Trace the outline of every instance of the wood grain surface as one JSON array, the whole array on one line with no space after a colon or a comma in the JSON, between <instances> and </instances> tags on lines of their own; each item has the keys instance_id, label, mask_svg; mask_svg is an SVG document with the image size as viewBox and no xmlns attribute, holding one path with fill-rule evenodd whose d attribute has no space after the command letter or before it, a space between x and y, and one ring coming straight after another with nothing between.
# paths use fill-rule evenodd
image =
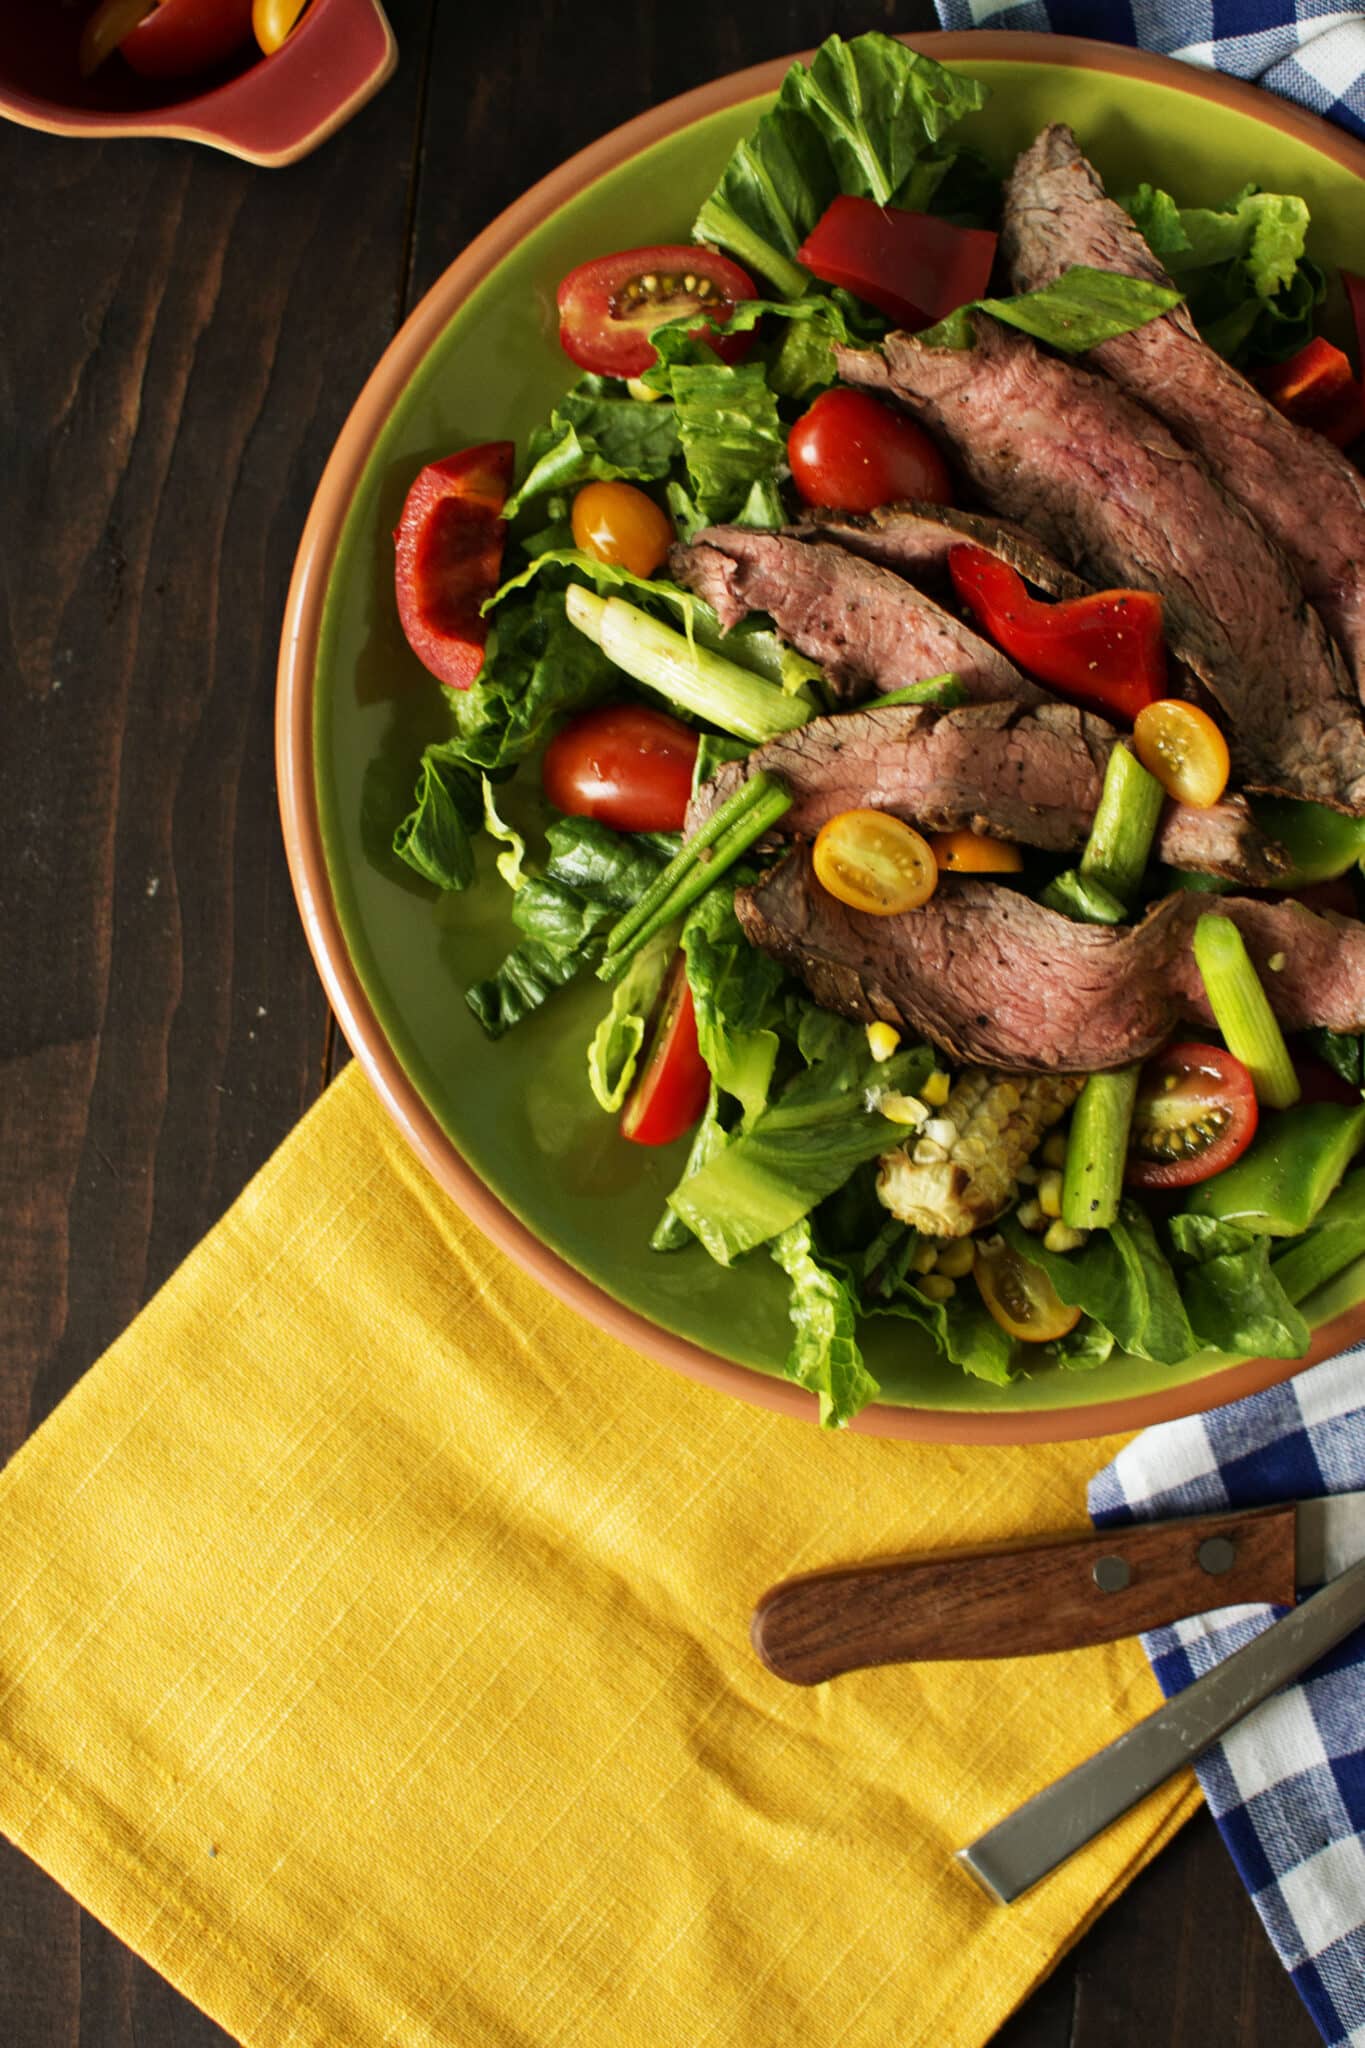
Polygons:
<instances>
[{"instance_id":1,"label":"wood grain surface","mask_svg":"<svg viewBox=\"0 0 1365 2048\"><path fill-rule=\"evenodd\" d=\"M487 220L569 153L655 102L728 70L814 44L827 32L932 27L930 4L827 6L809 0L574 6L539 0L492 8L390 0L401 66L386 90L314 156L292 169L266 173L184 143L72 142L0 124L0 975L0 1460L19 1446L213 1223L310 1104L342 1056L295 914L277 823L271 730L276 642L292 555L326 454L368 370L415 299ZM998 2037L1002 2048L1308 2048L1316 2039L1209 1821L1200 1818L1127 1893ZM207 2048L227 2037L0 1840L0 2048Z\"/></svg>"}]
</instances>

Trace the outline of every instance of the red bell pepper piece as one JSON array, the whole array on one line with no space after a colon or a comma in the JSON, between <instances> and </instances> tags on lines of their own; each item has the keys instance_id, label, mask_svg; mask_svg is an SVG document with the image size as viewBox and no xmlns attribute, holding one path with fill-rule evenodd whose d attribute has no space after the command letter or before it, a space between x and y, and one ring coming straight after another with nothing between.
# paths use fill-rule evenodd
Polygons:
<instances>
[{"instance_id":1,"label":"red bell pepper piece","mask_svg":"<svg viewBox=\"0 0 1365 2048\"><path fill-rule=\"evenodd\" d=\"M879 205L869 199L843 195L831 203L797 253L797 260L821 280L845 287L906 328L926 327L965 303L983 296L989 281L998 237L989 230L962 228L937 216Z\"/></svg>"},{"instance_id":2,"label":"red bell pepper piece","mask_svg":"<svg viewBox=\"0 0 1365 2048\"><path fill-rule=\"evenodd\" d=\"M409 491L395 535L395 587L400 620L409 645L427 669L449 688L468 689L480 671L489 628L480 608L499 582L506 528L501 514L511 488L516 449L510 440L472 446L422 470Z\"/></svg>"},{"instance_id":3,"label":"red bell pepper piece","mask_svg":"<svg viewBox=\"0 0 1365 2048\"><path fill-rule=\"evenodd\" d=\"M634 1083L621 1115L620 1135L638 1144L661 1145L671 1143L700 1120L708 1099L711 1076L700 1051L692 996L681 954L671 968L662 1001L662 1013L642 1069Z\"/></svg>"},{"instance_id":4,"label":"red bell pepper piece","mask_svg":"<svg viewBox=\"0 0 1365 2048\"><path fill-rule=\"evenodd\" d=\"M959 598L999 647L1036 679L1078 704L1131 722L1140 710L1166 696L1166 650L1162 627L1162 600L1154 593L1136 590L1101 591L1055 604L1032 597L1020 575L1009 565L984 549L961 543L949 552L949 570Z\"/></svg>"},{"instance_id":5,"label":"red bell pepper piece","mask_svg":"<svg viewBox=\"0 0 1365 2048\"><path fill-rule=\"evenodd\" d=\"M1356 346L1356 359L1358 375L1365 381L1365 278L1344 268L1340 274L1353 318Z\"/></svg>"},{"instance_id":6,"label":"red bell pepper piece","mask_svg":"<svg viewBox=\"0 0 1365 2048\"><path fill-rule=\"evenodd\" d=\"M1320 336L1313 339L1293 356L1256 374L1255 382L1270 402L1297 424L1323 434L1341 448L1349 446L1365 429L1365 391L1360 380L1352 376L1348 355ZM1365 320L1365 282L1353 278L1347 288L1354 306L1361 305L1356 321ZM1359 288L1359 300L1350 287Z\"/></svg>"}]
</instances>

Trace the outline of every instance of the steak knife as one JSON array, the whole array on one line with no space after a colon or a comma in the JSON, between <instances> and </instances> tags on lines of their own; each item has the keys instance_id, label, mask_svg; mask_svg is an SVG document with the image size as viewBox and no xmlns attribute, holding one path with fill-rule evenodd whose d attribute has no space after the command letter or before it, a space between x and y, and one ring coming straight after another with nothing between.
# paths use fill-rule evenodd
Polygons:
<instances>
[{"instance_id":1,"label":"steak knife","mask_svg":"<svg viewBox=\"0 0 1365 2048\"><path fill-rule=\"evenodd\" d=\"M753 1647L770 1672L793 1683L814 1684L854 1669L907 1661L1020 1656L1078 1647L1124 1637L1214 1608L1259 1601L1291 1606L1299 1589L1326 1584L1365 1555L1365 1491L1260 1508L1078 1533L1022 1548L953 1552L822 1571L782 1581L760 1599L750 1624Z\"/></svg>"}]
</instances>

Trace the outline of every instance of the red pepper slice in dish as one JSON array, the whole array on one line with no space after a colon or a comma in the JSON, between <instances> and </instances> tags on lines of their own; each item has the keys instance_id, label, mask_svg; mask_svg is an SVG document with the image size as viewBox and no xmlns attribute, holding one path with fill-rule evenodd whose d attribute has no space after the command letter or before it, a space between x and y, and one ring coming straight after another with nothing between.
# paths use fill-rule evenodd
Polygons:
<instances>
[{"instance_id":1,"label":"red pepper slice in dish","mask_svg":"<svg viewBox=\"0 0 1365 2048\"><path fill-rule=\"evenodd\" d=\"M950 550L949 569L958 596L994 642L1032 676L1080 705L1130 721L1143 709L1166 695L1166 658L1161 599L1155 593L1132 590L1101 591L1053 604L1033 597L1018 572L995 555L967 543Z\"/></svg>"},{"instance_id":2,"label":"red pepper slice in dish","mask_svg":"<svg viewBox=\"0 0 1365 2048\"><path fill-rule=\"evenodd\" d=\"M736 361L751 347L752 335L720 336L709 323L726 324L738 303L757 297L752 281L740 267L713 249L695 245L656 245L607 255L578 266L563 279L557 291L561 344L572 360L584 369L628 379L639 376L657 360L648 335L669 321L695 313L703 318L691 335L708 343L725 361Z\"/></svg>"},{"instance_id":3,"label":"red pepper slice in dish","mask_svg":"<svg viewBox=\"0 0 1365 2048\"><path fill-rule=\"evenodd\" d=\"M988 285L998 238L992 231L959 227L937 216L877 204L870 199L843 195L833 200L797 253L797 260L821 280L847 288L906 328L922 329L967 302L982 297Z\"/></svg>"},{"instance_id":4,"label":"red pepper slice in dish","mask_svg":"<svg viewBox=\"0 0 1365 2048\"><path fill-rule=\"evenodd\" d=\"M512 441L474 445L422 470L410 489L395 534L395 586L400 620L410 647L433 675L450 688L467 689L479 674L489 626L480 609L499 582L505 534L502 510L511 488L515 451Z\"/></svg>"},{"instance_id":5,"label":"red pepper slice in dish","mask_svg":"<svg viewBox=\"0 0 1365 2048\"><path fill-rule=\"evenodd\" d=\"M1203 1181L1232 1164L1246 1149L1257 1129L1258 1107L1252 1078L1246 1067L1224 1048L1189 1041L1171 1046L1144 1068L1133 1113L1125 1177L1128 1185L1146 1189L1185 1187Z\"/></svg>"},{"instance_id":6,"label":"red pepper slice in dish","mask_svg":"<svg viewBox=\"0 0 1365 2048\"><path fill-rule=\"evenodd\" d=\"M705 1108L710 1088L709 1072L699 1050L693 1001L682 955L678 955L666 984L659 1022L644 1065L625 1104L620 1124L621 1136L637 1143L656 1146L671 1143L698 1122Z\"/></svg>"},{"instance_id":7,"label":"red pepper slice in dish","mask_svg":"<svg viewBox=\"0 0 1365 2048\"><path fill-rule=\"evenodd\" d=\"M1271 403L1297 424L1325 435L1339 447L1347 447L1365 431L1365 390L1360 379L1354 377L1346 353L1321 337L1316 337L1287 360L1256 373L1255 382ZM1353 278L1347 286L1359 332L1365 317L1365 282Z\"/></svg>"},{"instance_id":8,"label":"red pepper slice in dish","mask_svg":"<svg viewBox=\"0 0 1365 2048\"><path fill-rule=\"evenodd\" d=\"M85 25L79 62L85 76L109 53L111 33L123 58L141 75L152 79L187 77L225 62L252 39L252 0L150 0L145 0L142 17L119 34L112 32L129 17L128 0L106 0Z\"/></svg>"},{"instance_id":9,"label":"red pepper slice in dish","mask_svg":"<svg viewBox=\"0 0 1365 2048\"><path fill-rule=\"evenodd\" d=\"M850 512L867 512L902 498L943 505L952 503L952 481L945 459L929 435L907 416L895 412L864 391L838 385L820 395L789 431L787 454L795 487L806 503Z\"/></svg>"}]
</instances>

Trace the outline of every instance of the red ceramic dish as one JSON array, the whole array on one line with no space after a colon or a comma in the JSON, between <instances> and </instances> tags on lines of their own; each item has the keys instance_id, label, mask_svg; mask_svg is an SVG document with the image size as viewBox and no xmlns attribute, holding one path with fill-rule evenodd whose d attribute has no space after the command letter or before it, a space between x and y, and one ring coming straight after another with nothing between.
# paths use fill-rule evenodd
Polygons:
<instances>
[{"instance_id":1,"label":"red ceramic dish","mask_svg":"<svg viewBox=\"0 0 1365 2048\"><path fill-rule=\"evenodd\" d=\"M398 60L395 39L379 0L316 0L281 49L266 58L253 51L205 79L153 80L139 78L115 55L88 81L80 77L75 56L85 13L49 0L0 0L0 114L24 125L56 134L102 138L159 135L197 141L265 167L282 166L308 154L356 112L389 78Z\"/></svg>"},{"instance_id":2,"label":"red ceramic dish","mask_svg":"<svg viewBox=\"0 0 1365 2048\"><path fill-rule=\"evenodd\" d=\"M580 153L525 195L462 253L411 316L370 377L332 454L302 538L283 625L277 706L277 762L284 834L294 886L311 949L343 1032L388 1111L435 1179L498 1246L585 1318L663 1364L757 1405L813 1420L816 1401L802 1389L712 1351L632 1307L548 1245L468 1164L440 1119L418 1070L405 1065L387 1034L347 939L324 839L319 792L323 769L318 732L329 679L318 674L329 592L352 506L377 455L392 452L390 426L409 386L453 319L514 252L591 184L691 124L778 87L790 59L734 75L657 108ZM1072 1406L1024 1409L873 1404L851 1426L873 1434L950 1442L1021 1443L1095 1436L1207 1409L1275 1383L1365 1335L1365 1303L1320 1325L1309 1354L1302 1360L1253 1359L1147 1392L1095 1397ZM1186 98L1191 125L1210 104L1248 115L1365 178L1365 149L1325 123L1242 83L1144 54L1069 38L981 32L906 38L942 61L1021 63L1077 69L1161 86Z\"/></svg>"}]
</instances>

